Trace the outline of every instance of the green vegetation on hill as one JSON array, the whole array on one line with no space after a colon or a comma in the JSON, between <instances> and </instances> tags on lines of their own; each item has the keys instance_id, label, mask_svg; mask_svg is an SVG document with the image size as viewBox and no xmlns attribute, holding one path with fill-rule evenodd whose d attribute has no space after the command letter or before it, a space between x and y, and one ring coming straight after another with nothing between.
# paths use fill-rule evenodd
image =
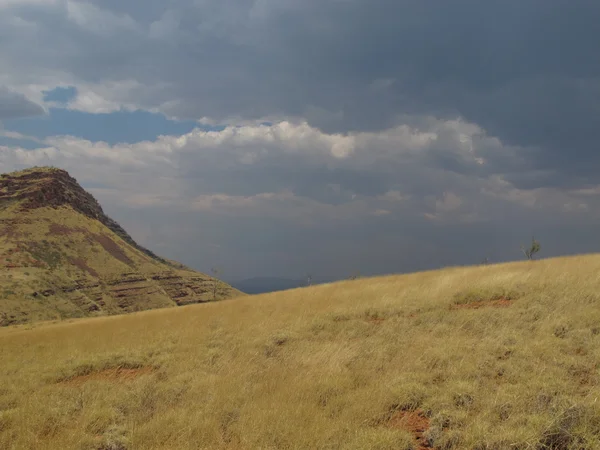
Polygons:
<instances>
[{"instance_id":1,"label":"green vegetation on hill","mask_svg":"<svg viewBox=\"0 0 600 450\"><path fill-rule=\"evenodd\" d=\"M178 263L161 258L139 245L115 222L105 215L97 201L64 171L52 168L35 168L0 176L0 326L35 321L113 314L213 300L213 286L218 285L218 299L231 298L242 293L207 275L196 272Z\"/></svg>"},{"instance_id":2,"label":"green vegetation on hill","mask_svg":"<svg viewBox=\"0 0 600 450\"><path fill-rule=\"evenodd\" d=\"M89 449L419 449L563 449L600 449L600 255L574 257L443 270L407 275L349 281L227 301L48 325L10 327L0 330L0 448Z\"/></svg>"}]
</instances>

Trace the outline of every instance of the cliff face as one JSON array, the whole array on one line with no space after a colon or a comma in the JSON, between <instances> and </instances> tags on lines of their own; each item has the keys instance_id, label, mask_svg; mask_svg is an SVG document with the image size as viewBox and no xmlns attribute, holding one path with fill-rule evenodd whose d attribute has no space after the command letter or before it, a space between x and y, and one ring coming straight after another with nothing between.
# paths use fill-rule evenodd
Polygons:
<instances>
[{"instance_id":1,"label":"cliff face","mask_svg":"<svg viewBox=\"0 0 600 450\"><path fill-rule=\"evenodd\" d=\"M118 223L106 216L97 200L82 188L66 171L50 168L35 168L0 176L0 325L5 325L40 320L113 314L223 299L243 294L218 280L188 269L178 263L166 260L137 244Z\"/></svg>"}]
</instances>

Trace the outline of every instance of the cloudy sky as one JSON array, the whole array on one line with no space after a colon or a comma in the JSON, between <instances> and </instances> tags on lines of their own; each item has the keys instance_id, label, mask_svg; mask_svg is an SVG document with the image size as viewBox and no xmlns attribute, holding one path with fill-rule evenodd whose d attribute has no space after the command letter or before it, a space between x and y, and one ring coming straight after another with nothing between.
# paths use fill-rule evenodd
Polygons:
<instances>
[{"instance_id":1,"label":"cloudy sky","mask_svg":"<svg viewBox=\"0 0 600 450\"><path fill-rule=\"evenodd\" d=\"M213 0L0 0L0 172L36 165L52 165L67 169L142 245L204 271L218 264L227 280L258 276L304 276L345 277L357 271L366 274L401 272L461 264L522 259L519 248L534 235L542 242L541 257L600 251L600 27L600 2L591 0Z\"/></svg>"}]
</instances>

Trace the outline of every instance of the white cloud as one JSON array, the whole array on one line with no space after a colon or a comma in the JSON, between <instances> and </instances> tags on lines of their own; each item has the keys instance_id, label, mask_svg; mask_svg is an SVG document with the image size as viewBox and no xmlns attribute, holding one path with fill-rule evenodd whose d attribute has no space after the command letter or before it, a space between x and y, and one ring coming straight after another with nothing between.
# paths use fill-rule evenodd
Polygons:
<instances>
[{"instance_id":1,"label":"white cloud","mask_svg":"<svg viewBox=\"0 0 600 450\"><path fill-rule=\"evenodd\" d=\"M497 219L494 202L535 210L552 208L555 204L562 211L586 212L590 207L576 196L588 191L566 193L555 190L525 190L516 188L500 174L482 172L479 178L443 169L435 161L441 145L445 155L455 155L456 160L468 165L475 162L481 152L499 158L510 158L514 150L494 138L488 138L482 128L463 122L427 119L419 125L402 125L377 133L328 134L303 123L280 122L269 125L230 126L220 131L194 130L182 136L161 136L153 141L111 145L68 136L54 136L43 141L44 146L33 150L11 147L0 147L0 163L4 172L27 165L51 164L66 168L83 181L94 183L101 182L107 186L93 191L110 203L139 208L167 208L216 214L251 215L292 219L314 226L320 220L335 220L374 216L383 218L416 217L421 215L435 221L458 222ZM25 136L4 131L5 135L20 138Z\"/></svg>"},{"instance_id":2,"label":"white cloud","mask_svg":"<svg viewBox=\"0 0 600 450\"><path fill-rule=\"evenodd\" d=\"M451 192L444 192L442 198L437 200L435 205L436 207L436 211L445 212L449 212L453 211L457 209L463 205L463 201L460 197L455 194Z\"/></svg>"},{"instance_id":3,"label":"white cloud","mask_svg":"<svg viewBox=\"0 0 600 450\"><path fill-rule=\"evenodd\" d=\"M396 190L390 190L383 195L383 199L384 198L388 200L396 202L400 202L408 199L410 197Z\"/></svg>"},{"instance_id":4,"label":"white cloud","mask_svg":"<svg viewBox=\"0 0 600 450\"><path fill-rule=\"evenodd\" d=\"M10 138L8 139L23 140L30 141L39 143L43 143L43 141L35 137L12 131L2 129L0 123L0 136L3 137Z\"/></svg>"},{"instance_id":5,"label":"white cloud","mask_svg":"<svg viewBox=\"0 0 600 450\"><path fill-rule=\"evenodd\" d=\"M440 145L438 134L402 125L379 133L327 134L304 123L295 124L286 121L268 125L229 126L220 131L204 131L198 128L182 136L161 136L154 141L112 145L102 142L94 142L70 136L56 136L48 138L43 142L55 150L56 157L101 160L113 163L143 167L152 164L175 164L174 155L186 154L212 158L215 165L234 156L235 162L248 166L279 155L297 155L309 163L313 157L334 164L336 160L349 160L349 164L369 165L374 161L394 159L396 163L402 163L403 159L426 154L433 144ZM448 153L456 152L464 157L474 157L476 149L470 148L466 150L459 145L452 148L453 142L451 138L446 143ZM447 127L442 123L435 123L435 129L453 130L452 123ZM478 135L483 132L475 127L475 131Z\"/></svg>"},{"instance_id":6,"label":"white cloud","mask_svg":"<svg viewBox=\"0 0 600 450\"><path fill-rule=\"evenodd\" d=\"M122 107L121 103L114 102L106 99L97 93L91 90L84 90L76 95L76 96L68 105L69 109L74 109L79 111L97 114L100 113L107 113L119 111Z\"/></svg>"},{"instance_id":7,"label":"white cloud","mask_svg":"<svg viewBox=\"0 0 600 450\"><path fill-rule=\"evenodd\" d=\"M125 14L118 15L102 9L88 2L66 0L66 12L68 20L74 23L85 32L89 32L103 36L108 36L114 33L124 32L141 32L141 29L134 19Z\"/></svg>"},{"instance_id":8,"label":"white cloud","mask_svg":"<svg viewBox=\"0 0 600 450\"><path fill-rule=\"evenodd\" d=\"M160 86L145 86L134 80L124 80L122 81L104 81L100 83L86 84L80 84L77 88L77 95L69 101L66 107L69 109L95 114L102 113L109 113L121 110L133 111L139 108L133 101L127 101L138 93L148 92L153 89L160 89Z\"/></svg>"}]
</instances>

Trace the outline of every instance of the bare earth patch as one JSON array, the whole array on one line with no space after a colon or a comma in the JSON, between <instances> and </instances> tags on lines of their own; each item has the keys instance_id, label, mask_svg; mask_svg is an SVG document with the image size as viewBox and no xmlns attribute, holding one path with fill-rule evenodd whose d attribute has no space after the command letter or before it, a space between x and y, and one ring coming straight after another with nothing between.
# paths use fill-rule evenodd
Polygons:
<instances>
[{"instance_id":1,"label":"bare earth patch","mask_svg":"<svg viewBox=\"0 0 600 450\"><path fill-rule=\"evenodd\" d=\"M90 237L102 246L111 256L128 265L132 265L133 261L128 257L123 249L112 239L108 236L100 234L94 234L83 228L74 228L54 223L50 225L48 234L59 236L67 236L73 233L77 233L78 232Z\"/></svg>"},{"instance_id":2,"label":"bare earth patch","mask_svg":"<svg viewBox=\"0 0 600 450\"><path fill-rule=\"evenodd\" d=\"M50 223L48 234L53 235L62 236L66 236L72 234L72 233L80 231L81 230L74 229L61 224L52 223L51 225Z\"/></svg>"},{"instance_id":3,"label":"bare earth patch","mask_svg":"<svg viewBox=\"0 0 600 450\"><path fill-rule=\"evenodd\" d=\"M415 411L399 411L393 414L392 416L386 424L387 427L401 429L407 431L412 434L415 440L415 450L423 450L432 448L427 441L424 436L430 426L430 421L420 409Z\"/></svg>"},{"instance_id":4,"label":"bare earth patch","mask_svg":"<svg viewBox=\"0 0 600 450\"><path fill-rule=\"evenodd\" d=\"M509 299L504 298L500 298L500 299L484 301L479 301L467 303L457 304L452 305L450 309L478 309L487 307L498 308L503 308L511 306L513 301Z\"/></svg>"},{"instance_id":5,"label":"bare earth patch","mask_svg":"<svg viewBox=\"0 0 600 450\"><path fill-rule=\"evenodd\" d=\"M100 275L95 270L88 266L86 260L80 257L78 258L72 258L68 261L77 267L81 270L90 274L95 277L100 277Z\"/></svg>"},{"instance_id":6,"label":"bare earth patch","mask_svg":"<svg viewBox=\"0 0 600 450\"><path fill-rule=\"evenodd\" d=\"M112 256L122 262L130 266L133 266L133 261L128 257L123 249L115 242L111 238L107 236L98 234L94 234L95 240Z\"/></svg>"},{"instance_id":7,"label":"bare earth patch","mask_svg":"<svg viewBox=\"0 0 600 450\"><path fill-rule=\"evenodd\" d=\"M80 385L89 381L106 381L121 382L132 381L143 375L152 374L155 370L155 368L148 366L135 368L122 368L120 367L105 369L83 375L76 376L60 381L61 384L74 385Z\"/></svg>"}]
</instances>

